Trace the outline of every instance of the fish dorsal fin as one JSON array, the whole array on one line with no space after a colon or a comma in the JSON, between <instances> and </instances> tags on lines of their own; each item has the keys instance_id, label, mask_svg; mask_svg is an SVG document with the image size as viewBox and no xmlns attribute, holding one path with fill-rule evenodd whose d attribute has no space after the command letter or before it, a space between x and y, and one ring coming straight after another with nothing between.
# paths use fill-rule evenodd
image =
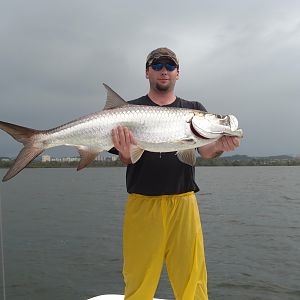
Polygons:
<instances>
[{"instance_id":1,"label":"fish dorsal fin","mask_svg":"<svg viewBox=\"0 0 300 300\"><path fill-rule=\"evenodd\" d=\"M104 110L116 108L128 105L128 103L120 96L107 85L104 82L103 84L107 91L107 96L106 103L104 109Z\"/></svg>"},{"instance_id":2,"label":"fish dorsal fin","mask_svg":"<svg viewBox=\"0 0 300 300\"><path fill-rule=\"evenodd\" d=\"M130 148L130 152L131 160L133 164L137 162L141 157L144 152L144 151L145 150L140 147L136 145L131 145Z\"/></svg>"},{"instance_id":3,"label":"fish dorsal fin","mask_svg":"<svg viewBox=\"0 0 300 300\"><path fill-rule=\"evenodd\" d=\"M195 149L187 149L189 150L178 151L176 154L179 160L182 162L191 166L194 166L196 164L196 160Z\"/></svg>"}]
</instances>

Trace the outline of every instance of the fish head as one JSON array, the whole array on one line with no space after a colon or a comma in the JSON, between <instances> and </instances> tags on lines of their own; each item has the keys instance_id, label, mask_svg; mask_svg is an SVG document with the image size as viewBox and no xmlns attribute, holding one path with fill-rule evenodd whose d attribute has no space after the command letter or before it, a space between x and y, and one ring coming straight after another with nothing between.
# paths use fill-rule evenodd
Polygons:
<instances>
[{"instance_id":1,"label":"fish head","mask_svg":"<svg viewBox=\"0 0 300 300\"><path fill-rule=\"evenodd\" d=\"M191 121L191 127L193 132L199 137L207 139L216 139L224 135L228 135L242 137L243 133L241 129L238 128L238 121L236 117L232 115L226 115L214 114L210 113L196 112L193 117Z\"/></svg>"}]
</instances>

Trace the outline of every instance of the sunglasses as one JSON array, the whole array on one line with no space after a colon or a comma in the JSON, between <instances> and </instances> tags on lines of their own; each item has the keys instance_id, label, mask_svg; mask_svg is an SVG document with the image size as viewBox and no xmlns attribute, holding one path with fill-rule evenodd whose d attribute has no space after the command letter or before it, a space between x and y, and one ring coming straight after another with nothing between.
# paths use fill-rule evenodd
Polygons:
<instances>
[{"instance_id":1,"label":"sunglasses","mask_svg":"<svg viewBox=\"0 0 300 300\"><path fill-rule=\"evenodd\" d=\"M167 71L174 71L177 67L176 65L167 63L163 64L164 63L154 63L156 64L151 64L151 68L156 71L160 71L165 67Z\"/></svg>"}]
</instances>

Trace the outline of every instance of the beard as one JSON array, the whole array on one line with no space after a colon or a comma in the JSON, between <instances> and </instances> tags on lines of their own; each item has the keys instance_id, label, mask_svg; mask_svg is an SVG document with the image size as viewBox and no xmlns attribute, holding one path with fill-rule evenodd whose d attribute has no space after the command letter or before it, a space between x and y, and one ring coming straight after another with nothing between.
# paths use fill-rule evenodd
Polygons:
<instances>
[{"instance_id":1,"label":"beard","mask_svg":"<svg viewBox=\"0 0 300 300\"><path fill-rule=\"evenodd\" d=\"M169 91L170 89L170 85L162 85L158 83L156 83L156 89L160 91Z\"/></svg>"}]
</instances>

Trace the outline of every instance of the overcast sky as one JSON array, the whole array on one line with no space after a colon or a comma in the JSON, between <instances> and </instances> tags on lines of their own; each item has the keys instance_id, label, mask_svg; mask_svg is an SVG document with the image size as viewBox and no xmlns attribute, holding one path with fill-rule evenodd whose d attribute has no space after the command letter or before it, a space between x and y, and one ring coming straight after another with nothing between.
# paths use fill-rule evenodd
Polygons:
<instances>
[{"instance_id":1,"label":"overcast sky","mask_svg":"<svg viewBox=\"0 0 300 300\"><path fill-rule=\"evenodd\" d=\"M153 1L47 0L2 0L0 14L0 120L38 129L48 129L80 116L102 109L105 99L105 92L101 83L105 82L127 100L135 98L148 93L148 83L144 76L145 58L150 51L158 47L166 46L174 50L179 58L181 77L176 86L176 94L182 98L201 101L208 111L236 115L245 134L240 147L234 154L258 155L300 154L300 0L243 0ZM0 136L0 156L15 156L22 147L2 130Z\"/></svg>"}]
</instances>

